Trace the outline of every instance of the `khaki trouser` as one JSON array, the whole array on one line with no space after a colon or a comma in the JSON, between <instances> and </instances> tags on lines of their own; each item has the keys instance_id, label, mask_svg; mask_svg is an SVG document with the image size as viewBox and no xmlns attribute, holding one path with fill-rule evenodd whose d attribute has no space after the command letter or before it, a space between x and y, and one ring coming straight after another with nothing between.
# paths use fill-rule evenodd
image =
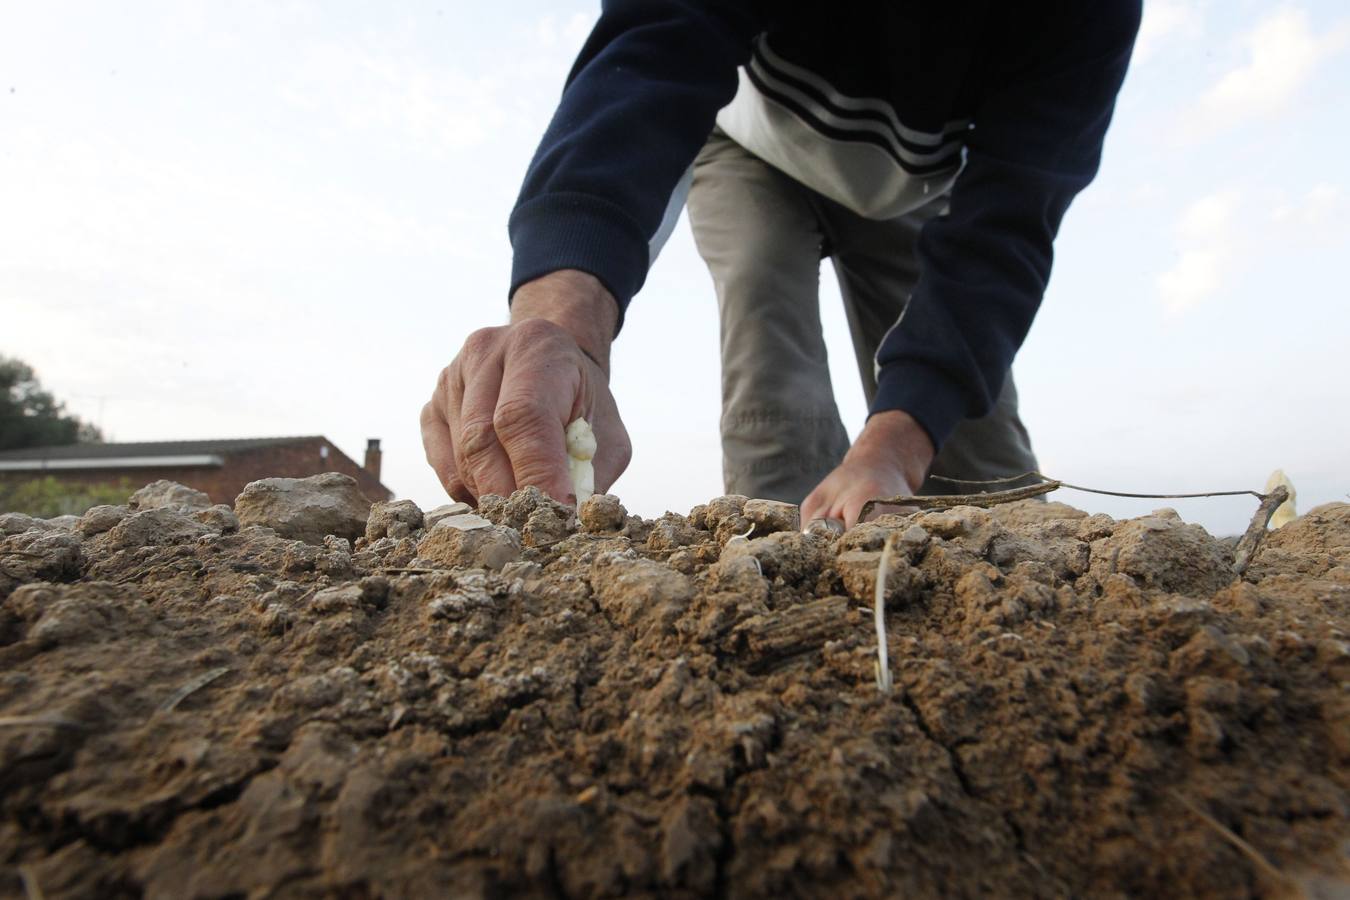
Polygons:
<instances>
[{"instance_id":1,"label":"khaki trouser","mask_svg":"<svg viewBox=\"0 0 1350 900\"><path fill-rule=\"evenodd\" d=\"M722 379L721 430L725 489L730 493L799 503L842 459L850 444L834 400L819 314L819 263L827 255L835 265L865 395L870 405L876 390L873 358L885 332L897 321L918 279L917 240L922 224L945 209L945 195L911 214L885 221L869 220L812 191L746 151L717 129L696 159L688 209L696 244L714 280L720 311ZM962 421L936 458L929 474L984 481L1037 469L1025 427L1018 417L1016 390L1009 372L994 409L985 417ZM920 489L924 494L979 490L930 479Z\"/></svg>"}]
</instances>

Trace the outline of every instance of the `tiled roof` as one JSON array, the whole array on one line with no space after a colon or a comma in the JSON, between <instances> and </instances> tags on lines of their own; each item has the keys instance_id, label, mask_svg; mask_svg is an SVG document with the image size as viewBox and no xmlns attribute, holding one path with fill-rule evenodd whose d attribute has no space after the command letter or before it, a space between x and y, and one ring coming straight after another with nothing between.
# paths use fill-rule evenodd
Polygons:
<instances>
[{"instance_id":1,"label":"tiled roof","mask_svg":"<svg viewBox=\"0 0 1350 900\"><path fill-rule=\"evenodd\" d=\"M0 461L39 460L83 460L87 459L174 456L209 454L219 455L262 448L323 440L321 435L282 437L151 442L98 443L29 448L0 451Z\"/></svg>"}]
</instances>

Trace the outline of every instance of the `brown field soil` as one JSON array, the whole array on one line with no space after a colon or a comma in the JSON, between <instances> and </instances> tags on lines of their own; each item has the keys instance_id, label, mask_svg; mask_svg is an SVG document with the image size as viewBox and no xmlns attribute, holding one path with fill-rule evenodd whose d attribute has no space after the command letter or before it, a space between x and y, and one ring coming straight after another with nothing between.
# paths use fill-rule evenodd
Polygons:
<instances>
[{"instance_id":1,"label":"brown field soil","mask_svg":"<svg viewBox=\"0 0 1350 900\"><path fill-rule=\"evenodd\" d=\"M1343 896L1350 885L1350 504L1327 504L1269 535L1243 580L1231 576L1232 546L1166 512L1120 522L1050 502L890 516L837 537L773 530L784 522L734 496L650 522L597 506L583 528L533 490L483 503L489 527L420 529L421 512L372 523L367 537L307 544L235 520L229 510L96 508L77 522L0 517L0 895L23 897L977 897ZM892 694L877 690L871 601L883 539L898 541L887 581Z\"/></svg>"}]
</instances>

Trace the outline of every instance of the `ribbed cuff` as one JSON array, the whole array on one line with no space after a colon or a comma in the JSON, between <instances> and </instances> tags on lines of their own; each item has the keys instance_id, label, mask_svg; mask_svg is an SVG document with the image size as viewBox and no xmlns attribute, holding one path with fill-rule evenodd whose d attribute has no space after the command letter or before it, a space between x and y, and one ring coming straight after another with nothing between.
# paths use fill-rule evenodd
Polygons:
<instances>
[{"instance_id":1,"label":"ribbed cuff","mask_svg":"<svg viewBox=\"0 0 1350 900\"><path fill-rule=\"evenodd\" d=\"M557 193L540 196L516 208L509 219L509 232L514 253L513 257L510 296L523 284L558 270L573 269L584 271L599 279L619 304L616 332L622 325L628 304L644 283L648 269L649 244L638 226L617 206L594 196L572 193Z\"/></svg>"},{"instance_id":2,"label":"ribbed cuff","mask_svg":"<svg viewBox=\"0 0 1350 900\"><path fill-rule=\"evenodd\" d=\"M967 395L962 386L945 375L942 371L920 362L896 361L884 366L879 373L877 392L869 414L896 409L909 413L927 433L936 450L940 450L958 424L966 417Z\"/></svg>"}]
</instances>

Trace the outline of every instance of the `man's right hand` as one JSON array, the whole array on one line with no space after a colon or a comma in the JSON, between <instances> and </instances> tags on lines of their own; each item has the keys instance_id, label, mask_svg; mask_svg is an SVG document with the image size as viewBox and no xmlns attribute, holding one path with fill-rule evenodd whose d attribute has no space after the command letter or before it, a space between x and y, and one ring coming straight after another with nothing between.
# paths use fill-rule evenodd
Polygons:
<instances>
[{"instance_id":1,"label":"man's right hand","mask_svg":"<svg viewBox=\"0 0 1350 900\"><path fill-rule=\"evenodd\" d=\"M609 350L617 319L617 303L597 279L583 272L562 269L521 286L514 294L509 325L481 329L471 334L454 360L440 374L432 398L422 409L421 426L426 457L449 494L456 500L475 502L486 493L506 496L519 487L534 485L560 502L575 503L563 433L569 422L584 416L592 426L598 445L594 466L597 493L606 491L628 465L632 447L608 385Z\"/></svg>"}]
</instances>

